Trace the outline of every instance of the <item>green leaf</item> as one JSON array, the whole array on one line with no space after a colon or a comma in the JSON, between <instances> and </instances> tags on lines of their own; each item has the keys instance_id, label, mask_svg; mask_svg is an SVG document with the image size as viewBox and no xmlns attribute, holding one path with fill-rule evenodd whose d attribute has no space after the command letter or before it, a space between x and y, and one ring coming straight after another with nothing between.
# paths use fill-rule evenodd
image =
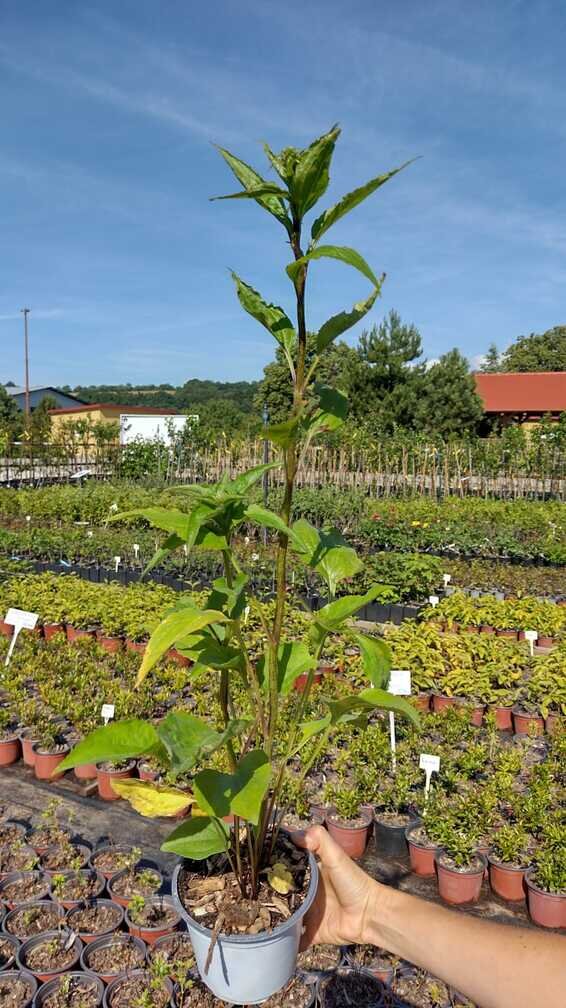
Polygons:
<instances>
[{"instance_id":1,"label":"green leaf","mask_svg":"<svg viewBox=\"0 0 566 1008\"><path fill-rule=\"evenodd\" d=\"M352 548L348 545L338 530L333 529L328 532L320 532L311 525L304 519L300 519L292 525L293 534L292 545L307 565L316 570L323 576L329 588L330 593L334 595L339 582L348 577L352 577L362 569L363 565Z\"/></svg>"},{"instance_id":2,"label":"green leaf","mask_svg":"<svg viewBox=\"0 0 566 1008\"><path fill-rule=\"evenodd\" d=\"M311 437L319 433L337 430L343 424L348 414L348 398L342 391L327 386L315 385L315 391L319 399L319 408L309 422L308 431Z\"/></svg>"},{"instance_id":3,"label":"green leaf","mask_svg":"<svg viewBox=\"0 0 566 1008\"><path fill-rule=\"evenodd\" d=\"M283 520L279 515L259 505L251 504L246 508L245 515L245 519L261 526L273 529L287 536L292 536L292 530Z\"/></svg>"},{"instance_id":4,"label":"green leaf","mask_svg":"<svg viewBox=\"0 0 566 1008\"><path fill-rule=\"evenodd\" d=\"M183 545L183 541L177 534L170 534L161 547L157 549L153 556L144 569L142 573L142 578L172 552L176 549Z\"/></svg>"},{"instance_id":5,"label":"green leaf","mask_svg":"<svg viewBox=\"0 0 566 1008\"><path fill-rule=\"evenodd\" d=\"M281 467L281 461L274 461L256 466L239 475L230 481L229 485L233 493L240 495L244 495L263 478L264 474L275 468Z\"/></svg>"},{"instance_id":6,"label":"green leaf","mask_svg":"<svg viewBox=\"0 0 566 1008\"><path fill-rule=\"evenodd\" d=\"M258 292L239 278L236 273L232 272L232 277L236 285L237 295L242 306L246 311L266 328L288 354L292 353L297 339L294 327L287 315L280 307L270 303L266 303Z\"/></svg>"},{"instance_id":7,"label":"green leaf","mask_svg":"<svg viewBox=\"0 0 566 1008\"><path fill-rule=\"evenodd\" d=\"M315 259L326 258L332 258L350 265L364 275L377 289L380 285L380 281L373 272L363 257L354 249L348 247L332 246L328 245L314 248L302 257L292 262L286 267L286 271L291 279L295 281L298 273L305 264Z\"/></svg>"},{"instance_id":8,"label":"green leaf","mask_svg":"<svg viewBox=\"0 0 566 1008\"><path fill-rule=\"evenodd\" d=\"M390 650L384 640L362 634L356 633L352 635L360 648L364 668L373 687L385 689L388 683L392 662Z\"/></svg>"},{"instance_id":9,"label":"green leaf","mask_svg":"<svg viewBox=\"0 0 566 1008\"><path fill-rule=\"evenodd\" d=\"M236 772L232 774L211 770L204 770L194 778L194 793L200 809L208 815L222 819L231 813L257 825L262 803L268 788L271 777L271 767L266 755L260 748L249 752L240 760Z\"/></svg>"},{"instance_id":10,"label":"green leaf","mask_svg":"<svg viewBox=\"0 0 566 1008\"><path fill-rule=\"evenodd\" d=\"M311 655L305 643L284 641L278 649L277 678L279 695L286 696L291 690L296 680L301 674L317 667L317 662ZM269 686L268 677L266 673L267 662L264 654L257 664L258 677L266 692Z\"/></svg>"},{"instance_id":11,"label":"green leaf","mask_svg":"<svg viewBox=\"0 0 566 1008\"><path fill-rule=\"evenodd\" d=\"M306 149L300 152L290 187L292 198L300 217L304 216L316 203L328 188L329 180L329 169L336 141L340 133L340 128L336 125L329 131L318 138Z\"/></svg>"},{"instance_id":12,"label":"green leaf","mask_svg":"<svg viewBox=\"0 0 566 1008\"><path fill-rule=\"evenodd\" d=\"M186 513L173 509L167 509L159 507L149 507L124 512L111 516L108 520L112 522L120 520L125 520L134 517L143 517L153 526L175 534L184 541L186 541L189 517Z\"/></svg>"},{"instance_id":13,"label":"green leaf","mask_svg":"<svg viewBox=\"0 0 566 1008\"><path fill-rule=\"evenodd\" d=\"M339 336L357 323L370 311L381 291L381 287L385 277L384 273L379 281L379 285L365 301L357 302L350 312L342 312L332 317L323 324L317 335L317 347L318 353L322 351Z\"/></svg>"},{"instance_id":14,"label":"green leaf","mask_svg":"<svg viewBox=\"0 0 566 1008\"><path fill-rule=\"evenodd\" d=\"M300 725L300 735L293 754L300 752L309 741L330 727L331 723L331 715L329 712L324 718L311 722L307 722Z\"/></svg>"},{"instance_id":15,"label":"green leaf","mask_svg":"<svg viewBox=\"0 0 566 1008\"><path fill-rule=\"evenodd\" d=\"M259 202L259 198L271 195L275 195L283 199L289 200L289 193L285 190L275 184L266 182L256 187L231 194L213 197L210 198L210 201L216 201L247 198L255 200Z\"/></svg>"},{"instance_id":16,"label":"green leaf","mask_svg":"<svg viewBox=\"0 0 566 1008\"><path fill-rule=\"evenodd\" d=\"M314 222L311 229L312 240L316 242L332 225L357 206L380 187L414 161L416 159L411 159L399 167L389 172L374 178L362 186L345 195L337 204L323 212Z\"/></svg>"},{"instance_id":17,"label":"green leaf","mask_svg":"<svg viewBox=\"0 0 566 1008\"><path fill-rule=\"evenodd\" d=\"M352 595L344 596L329 603L316 612L316 621L322 624L327 630L332 631L336 630L345 620L353 616L363 607L373 601L380 589L380 585L373 585L365 595Z\"/></svg>"},{"instance_id":18,"label":"green leaf","mask_svg":"<svg viewBox=\"0 0 566 1008\"><path fill-rule=\"evenodd\" d=\"M249 722L242 720L234 720L224 732L220 733L211 728L207 723L187 712L180 711L171 713L157 725L157 733L168 753L172 772L176 775L187 773L200 762L225 744L227 740L236 737L245 730Z\"/></svg>"},{"instance_id":19,"label":"green leaf","mask_svg":"<svg viewBox=\"0 0 566 1008\"><path fill-rule=\"evenodd\" d=\"M245 591L249 580L247 574L241 573L234 577L233 582L230 586L225 577L215 579L212 583L212 590L206 602L207 609L221 610L232 620L236 619L243 613L247 601Z\"/></svg>"},{"instance_id":20,"label":"green leaf","mask_svg":"<svg viewBox=\"0 0 566 1008\"><path fill-rule=\"evenodd\" d=\"M417 710L403 697L392 694L382 689L371 688L363 690L358 697L374 709L380 709L394 712L406 718L416 726L420 725L420 719Z\"/></svg>"},{"instance_id":21,"label":"green leaf","mask_svg":"<svg viewBox=\"0 0 566 1008\"><path fill-rule=\"evenodd\" d=\"M225 149L218 147L220 153L240 183L248 190L260 187L268 183L249 165ZM281 199L275 195L254 196L260 206L275 217L286 229L288 233L292 234L292 223L287 214L285 206Z\"/></svg>"},{"instance_id":22,"label":"green leaf","mask_svg":"<svg viewBox=\"0 0 566 1008\"><path fill-rule=\"evenodd\" d=\"M284 448L288 447L296 437L297 431L301 421L300 417L292 417L294 418L269 426L265 430L265 436L271 441L279 447Z\"/></svg>"},{"instance_id":23,"label":"green leaf","mask_svg":"<svg viewBox=\"0 0 566 1008\"><path fill-rule=\"evenodd\" d=\"M135 758L152 753L161 755L163 750L157 732L151 723L136 719L130 719L112 723L96 729L74 747L57 768L57 773L85 764L96 764L107 761L116 762Z\"/></svg>"},{"instance_id":24,"label":"green leaf","mask_svg":"<svg viewBox=\"0 0 566 1008\"><path fill-rule=\"evenodd\" d=\"M174 853L190 860L200 861L229 849L229 829L226 824L205 816L197 816L186 820L172 832L161 846L161 850Z\"/></svg>"},{"instance_id":25,"label":"green leaf","mask_svg":"<svg viewBox=\"0 0 566 1008\"><path fill-rule=\"evenodd\" d=\"M213 623L223 623L228 622L228 618L223 613L213 610L196 610L187 608L172 612L166 616L154 631L147 645L137 679L139 685L151 669L176 641L196 632Z\"/></svg>"}]
</instances>

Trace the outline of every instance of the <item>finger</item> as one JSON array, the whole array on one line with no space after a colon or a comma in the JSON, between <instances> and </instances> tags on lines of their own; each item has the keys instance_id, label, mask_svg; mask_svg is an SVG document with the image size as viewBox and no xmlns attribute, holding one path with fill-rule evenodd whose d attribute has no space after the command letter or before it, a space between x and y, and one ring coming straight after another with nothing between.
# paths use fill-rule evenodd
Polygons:
<instances>
[{"instance_id":1,"label":"finger","mask_svg":"<svg viewBox=\"0 0 566 1008\"><path fill-rule=\"evenodd\" d=\"M297 845L305 848L319 857L324 866L330 871L353 866L352 861L332 838L323 826L312 826L301 837L297 836L294 840Z\"/></svg>"}]
</instances>

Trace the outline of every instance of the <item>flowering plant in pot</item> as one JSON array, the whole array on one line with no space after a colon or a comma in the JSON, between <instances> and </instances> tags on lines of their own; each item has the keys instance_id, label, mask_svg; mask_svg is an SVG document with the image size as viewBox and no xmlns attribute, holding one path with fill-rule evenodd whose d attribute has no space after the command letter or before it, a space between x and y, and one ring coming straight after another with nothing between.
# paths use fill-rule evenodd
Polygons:
<instances>
[{"instance_id":1,"label":"flowering plant in pot","mask_svg":"<svg viewBox=\"0 0 566 1008\"><path fill-rule=\"evenodd\" d=\"M532 860L533 848L533 841L531 836L524 830L520 824L504 824L493 834L491 851L488 856L489 868L489 876L491 887L501 898L512 901L519 901L525 898L524 876Z\"/></svg>"},{"instance_id":2,"label":"flowering plant in pot","mask_svg":"<svg viewBox=\"0 0 566 1008\"><path fill-rule=\"evenodd\" d=\"M140 720L112 724L95 732L76 747L63 766L161 754L171 775L193 773L192 790L193 815L182 822L162 846L190 860L191 866L179 865L172 887L190 929L200 974L217 997L246 1004L264 999L286 983L295 967L302 917L315 895L317 879L316 861L291 847L279 829L282 817L279 796L290 765L313 739L320 738L322 748L343 725L382 707L418 721L413 706L386 691L391 659L383 641L356 634L370 686L344 698L323 697L321 715L309 720L312 683L328 637L346 628L348 620L375 597L378 587L362 595L336 598L338 586L364 566L337 530L321 532L304 519L291 522L296 474L306 448L322 433L338 429L346 416L348 402L342 392L317 381L318 368L332 342L370 311L383 284L356 250L319 243L328 228L399 171L388 172L352 192L313 221L309 246L303 244L304 218L328 188L330 162L339 132L335 127L304 150L289 148L278 154L265 150L281 181L271 184L229 151L220 151L243 188L234 197L253 200L282 224L294 258L287 268L296 304L296 327L282 308L268 302L236 274L232 274L241 306L272 334L289 369L289 412L286 419L266 427L265 435L280 453L277 460L215 484L177 488L182 508L145 507L126 512L121 518L143 518L168 534L151 564L178 548L215 550L222 558L224 575L216 579L202 608L183 595L150 636L139 673L140 682L172 645L193 661L195 669L207 668L215 684L223 723L213 726L184 711L169 714L155 726ZM244 617L249 603L249 577L242 568L233 545L235 533L244 524L266 528L277 535L274 603L266 610L257 604L263 641L260 657L252 661ZM356 268L371 285L370 295L351 310L334 316L307 340L305 295L310 264L326 256ZM302 565L316 571L325 582L329 601L310 617L308 633L300 642L287 636L287 568L290 549ZM156 815L177 811L187 804L186 791L153 782L119 781L113 787L143 811ZM251 502L252 489L274 465L284 468L284 491L278 513ZM185 904L208 889L211 910L197 921ZM308 673L304 691L298 695L292 688L298 675ZM212 753L223 751L222 770L209 765ZM272 909L274 895L287 907ZM202 864L200 876L193 862Z\"/></svg>"}]
</instances>

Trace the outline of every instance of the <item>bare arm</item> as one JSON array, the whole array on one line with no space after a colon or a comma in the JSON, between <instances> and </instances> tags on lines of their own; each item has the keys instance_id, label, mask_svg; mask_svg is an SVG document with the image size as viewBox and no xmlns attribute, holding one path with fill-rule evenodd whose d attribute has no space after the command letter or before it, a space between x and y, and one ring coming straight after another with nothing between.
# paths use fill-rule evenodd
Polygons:
<instances>
[{"instance_id":1,"label":"bare arm","mask_svg":"<svg viewBox=\"0 0 566 1008\"><path fill-rule=\"evenodd\" d=\"M344 854L322 827L314 827L306 833L304 844L319 857L321 864L321 882L316 900L306 919L303 948L314 942L337 944L358 943L376 945L427 970L464 994L483 1008L532 1008L535 991L537 1003L549 1008L564 1008L566 996L566 939L558 935L493 923L452 911L380 884L370 878Z\"/></svg>"}]
</instances>

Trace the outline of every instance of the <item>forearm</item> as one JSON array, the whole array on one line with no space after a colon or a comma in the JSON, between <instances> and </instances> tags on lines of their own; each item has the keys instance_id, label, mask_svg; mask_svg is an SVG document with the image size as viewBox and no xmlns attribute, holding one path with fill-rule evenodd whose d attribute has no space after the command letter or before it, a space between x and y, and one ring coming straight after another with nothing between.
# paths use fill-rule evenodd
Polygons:
<instances>
[{"instance_id":1,"label":"forearm","mask_svg":"<svg viewBox=\"0 0 566 1008\"><path fill-rule=\"evenodd\" d=\"M368 908L369 914L365 929L366 940L427 970L464 994L483 1008L532 1008L534 990L537 995L537 1002L548 1008L563 1008L566 996L566 938L533 930L499 924L445 909L434 904L376 883L375 896Z\"/></svg>"}]
</instances>

